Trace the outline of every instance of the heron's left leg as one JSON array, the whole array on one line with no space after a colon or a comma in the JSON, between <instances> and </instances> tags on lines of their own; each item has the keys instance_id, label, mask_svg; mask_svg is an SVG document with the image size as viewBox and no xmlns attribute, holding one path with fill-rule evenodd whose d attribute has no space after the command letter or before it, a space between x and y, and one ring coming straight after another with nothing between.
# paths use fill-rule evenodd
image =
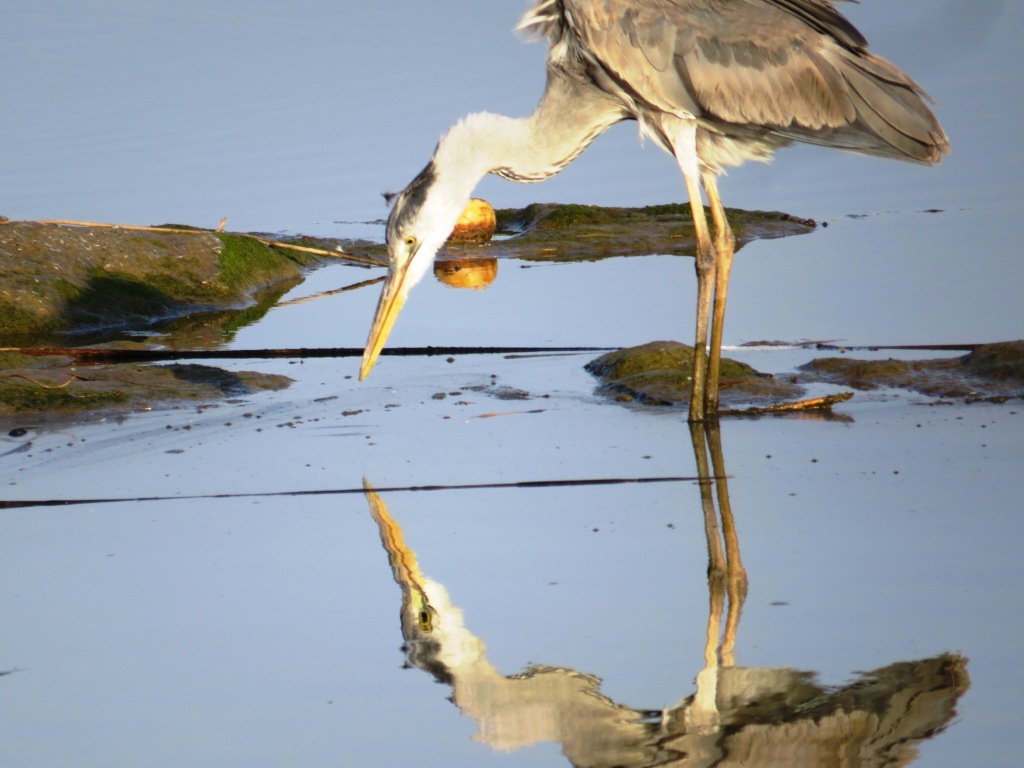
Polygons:
<instances>
[{"instance_id":1,"label":"heron's left leg","mask_svg":"<svg viewBox=\"0 0 1024 768\"><path fill-rule=\"evenodd\" d=\"M716 257L715 284L709 357L707 373L707 384L704 395L705 413L717 414L719 401L719 377L721 346L729 279L735 250L735 238L727 219L726 213L718 191L715 174L706 171L702 176L703 185L709 200L715 231L715 241L714 245Z\"/></svg>"}]
</instances>

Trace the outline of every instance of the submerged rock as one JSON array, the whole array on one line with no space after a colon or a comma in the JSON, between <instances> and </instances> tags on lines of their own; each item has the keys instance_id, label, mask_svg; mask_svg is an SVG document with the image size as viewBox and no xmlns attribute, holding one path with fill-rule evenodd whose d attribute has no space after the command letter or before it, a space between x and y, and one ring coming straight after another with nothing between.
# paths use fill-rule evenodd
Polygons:
<instances>
[{"instance_id":1,"label":"submerged rock","mask_svg":"<svg viewBox=\"0 0 1024 768\"><path fill-rule=\"evenodd\" d=\"M210 366L174 364L166 365L131 364L81 365L70 355L54 355L40 356L0 351L0 419L14 415L46 413L51 416L67 416L89 410L114 408L132 410L147 409L156 405L185 401L209 401L229 397L242 397L264 390L278 390L289 386L292 380L286 376L246 371L230 371Z\"/></svg>"},{"instance_id":2,"label":"submerged rock","mask_svg":"<svg viewBox=\"0 0 1024 768\"><path fill-rule=\"evenodd\" d=\"M758 406L804 395L803 385L826 383L868 392L884 387L908 390L935 397L1001 402L1011 398L1024 398L1024 340L981 345L962 357L918 360L867 360L848 357L823 357L812 360L781 380L759 372L743 363L723 357L720 374L720 399L724 410L738 406ZM622 401L672 405L688 403L692 378L692 347L677 342L660 341L604 354L584 367L601 381L597 393ZM834 403L847 398L848 394L823 398Z\"/></svg>"},{"instance_id":3,"label":"submerged rock","mask_svg":"<svg viewBox=\"0 0 1024 768\"><path fill-rule=\"evenodd\" d=\"M693 255L696 239L689 204L672 204L632 208L606 207L566 204L538 203L519 209L501 209L496 212L498 233L507 237L495 240L486 246L489 255L498 258L518 258L532 260L580 261L619 256L659 254ZM766 239L809 233L816 228L816 222L782 213L728 209L728 216L739 246L756 239ZM449 245L449 251L455 254L476 250L480 247Z\"/></svg>"},{"instance_id":4,"label":"submerged rock","mask_svg":"<svg viewBox=\"0 0 1024 768\"><path fill-rule=\"evenodd\" d=\"M675 405L689 402L693 371L693 347L672 341L655 341L647 344L615 351L602 355L586 365L585 369L601 381L598 392L621 401L635 400L645 404L662 405ZM720 399L723 404L737 403L752 404L770 402L801 395L803 388L782 382L768 375L760 373L747 364L722 357L720 371Z\"/></svg>"},{"instance_id":5,"label":"submerged rock","mask_svg":"<svg viewBox=\"0 0 1024 768\"><path fill-rule=\"evenodd\" d=\"M867 360L845 357L831 357L815 359L800 367L799 380L803 382L823 382L839 384L861 390L873 390L883 387L901 388L931 396L944 398L1000 400L1024 396L1024 340L981 345L963 357L919 360Z\"/></svg>"}]
</instances>

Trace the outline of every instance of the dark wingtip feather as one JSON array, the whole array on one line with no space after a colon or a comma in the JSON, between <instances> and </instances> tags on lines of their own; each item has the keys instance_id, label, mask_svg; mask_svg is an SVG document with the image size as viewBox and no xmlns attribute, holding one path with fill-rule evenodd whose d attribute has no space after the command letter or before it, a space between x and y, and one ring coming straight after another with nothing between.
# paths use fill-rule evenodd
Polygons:
<instances>
[{"instance_id":1,"label":"dark wingtip feather","mask_svg":"<svg viewBox=\"0 0 1024 768\"><path fill-rule=\"evenodd\" d=\"M949 150L949 142L937 119L925 102L926 95L914 82L894 66L882 59L870 55L859 59L853 65L844 69L844 76L857 103L858 118L897 155L904 155L907 159L927 163L937 163Z\"/></svg>"}]
</instances>

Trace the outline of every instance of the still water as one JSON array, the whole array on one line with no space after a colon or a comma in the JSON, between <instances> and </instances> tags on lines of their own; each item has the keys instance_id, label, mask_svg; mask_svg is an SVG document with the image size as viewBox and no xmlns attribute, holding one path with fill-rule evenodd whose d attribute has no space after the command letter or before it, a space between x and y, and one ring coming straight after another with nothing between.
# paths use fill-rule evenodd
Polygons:
<instances>
[{"instance_id":1,"label":"still water","mask_svg":"<svg viewBox=\"0 0 1024 768\"><path fill-rule=\"evenodd\" d=\"M518 765L705 764L746 754L762 765L902 764L1018 766L1024 678L1021 668L1024 415L1020 404L943 404L899 390L858 393L836 420L725 420L720 434L692 435L681 412L601 402L579 357L383 359L367 383L356 384L354 360L239 362L295 378L292 388L214 407L136 414L97 423L28 428L0 442L3 500L81 500L72 506L14 506L0 511L0 607L7 629L0 644L0 737L10 766ZM8 217L212 225L227 215L231 229L380 237L381 191L398 189L421 167L440 132L468 110L527 113L543 84L543 46L520 44L511 32L524 3L432 3L51 1L7 3L0 35L8 108L0 126L0 212ZM797 147L771 165L736 169L721 184L728 205L786 211L830 224L810 235L750 244L737 255L725 341L830 339L852 344L970 343L1024 338L1020 126L1023 8L994 0L870 0L846 9L879 51L910 71L935 98L954 153L941 167L924 169ZM655 256L553 266L502 262L498 281L485 292L458 292L430 282L416 290L392 337L393 345L621 345L692 336L692 262ZM681 199L676 166L624 125L612 130L562 175L540 187L485 181L480 193L502 208L543 200L638 206ZM278 309L231 341L234 347L360 346L376 299L373 289ZM794 349L734 353L764 371L785 372L815 354ZM357 281L367 274L341 265L317 271L295 297ZM504 386L525 392L529 400L503 400Z\"/></svg>"}]
</instances>

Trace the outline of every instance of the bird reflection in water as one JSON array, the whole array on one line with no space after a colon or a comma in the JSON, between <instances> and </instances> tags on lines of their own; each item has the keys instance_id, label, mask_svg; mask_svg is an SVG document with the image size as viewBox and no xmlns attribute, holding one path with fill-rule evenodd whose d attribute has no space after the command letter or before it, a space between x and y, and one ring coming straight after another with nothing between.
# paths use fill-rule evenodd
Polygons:
<instances>
[{"instance_id":1,"label":"bird reflection in water","mask_svg":"<svg viewBox=\"0 0 1024 768\"><path fill-rule=\"evenodd\" d=\"M708 580L710 600L704 663L696 678L697 690L672 707L658 710L638 709L615 702L600 692L600 678L563 667L534 666L519 674L503 675L488 661L485 643L466 628L462 611L452 603L445 586L425 577L383 499L364 481L365 494L402 595L401 624L408 664L427 672L452 689L452 700L463 714L477 722L479 740L499 750L519 749L542 741L557 742L571 765L578 767L616 766L697 768L703 766L903 766L915 759L918 744L942 730L953 718L957 701L969 686L965 658L952 655L896 664L865 674L846 686L828 689L816 683L812 673L785 668L746 668L734 665L733 652L747 585L729 499L718 428L692 425L709 556Z\"/></svg>"}]
</instances>

